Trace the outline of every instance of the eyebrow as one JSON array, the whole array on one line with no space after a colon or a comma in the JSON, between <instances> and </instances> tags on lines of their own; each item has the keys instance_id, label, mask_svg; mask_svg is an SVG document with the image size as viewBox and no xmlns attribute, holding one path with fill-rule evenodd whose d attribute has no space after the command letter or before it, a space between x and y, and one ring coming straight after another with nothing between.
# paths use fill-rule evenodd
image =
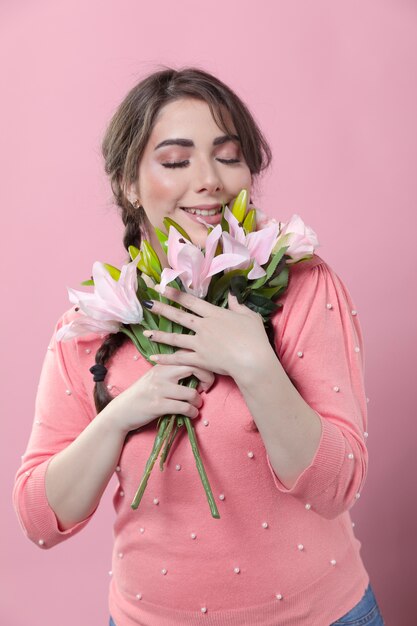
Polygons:
<instances>
[{"instance_id":1,"label":"eyebrow","mask_svg":"<svg viewBox=\"0 0 417 626\"><path fill-rule=\"evenodd\" d=\"M172 145L179 145L185 147L194 147L194 143L191 139L177 138L172 139L167 139L159 143L155 148L155 150L165 146ZM213 140L213 146L221 145L230 141L235 141L240 143L240 139L237 135L233 134L223 135L218 137Z\"/></svg>"}]
</instances>

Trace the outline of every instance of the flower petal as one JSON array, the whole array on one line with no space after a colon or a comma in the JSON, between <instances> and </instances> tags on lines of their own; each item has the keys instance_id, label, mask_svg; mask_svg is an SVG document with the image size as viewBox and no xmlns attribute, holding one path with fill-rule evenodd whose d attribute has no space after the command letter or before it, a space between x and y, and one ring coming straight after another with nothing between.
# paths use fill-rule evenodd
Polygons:
<instances>
[{"instance_id":1,"label":"flower petal","mask_svg":"<svg viewBox=\"0 0 417 626\"><path fill-rule=\"evenodd\" d=\"M250 252L250 257L256 259L260 266L261 265L265 264L269 259L278 235L279 227L278 223L274 224L271 224L263 229L248 234L246 240L247 246Z\"/></svg>"},{"instance_id":2,"label":"flower petal","mask_svg":"<svg viewBox=\"0 0 417 626\"><path fill-rule=\"evenodd\" d=\"M119 322L94 320L84 315L79 315L81 316L73 320L68 324L63 326L56 332L56 341L67 341L75 337L93 333L118 333L120 326Z\"/></svg>"}]
</instances>

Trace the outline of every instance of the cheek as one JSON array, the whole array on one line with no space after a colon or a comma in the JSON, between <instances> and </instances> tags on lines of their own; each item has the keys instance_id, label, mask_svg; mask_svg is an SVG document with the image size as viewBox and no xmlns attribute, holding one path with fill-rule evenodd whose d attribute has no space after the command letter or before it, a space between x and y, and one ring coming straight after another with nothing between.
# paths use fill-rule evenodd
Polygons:
<instances>
[{"instance_id":1,"label":"cheek","mask_svg":"<svg viewBox=\"0 0 417 626\"><path fill-rule=\"evenodd\" d=\"M246 169L241 170L238 172L236 172L236 176L235 183L239 188L239 190L243 188L247 189L249 192L252 184L250 171L248 167L244 168Z\"/></svg>"},{"instance_id":2,"label":"cheek","mask_svg":"<svg viewBox=\"0 0 417 626\"><path fill-rule=\"evenodd\" d=\"M143 183L142 188L146 194L154 198L170 200L179 192L181 185L177 177L172 176L170 172L166 169L157 164L148 167L146 172L143 176Z\"/></svg>"}]
</instances>

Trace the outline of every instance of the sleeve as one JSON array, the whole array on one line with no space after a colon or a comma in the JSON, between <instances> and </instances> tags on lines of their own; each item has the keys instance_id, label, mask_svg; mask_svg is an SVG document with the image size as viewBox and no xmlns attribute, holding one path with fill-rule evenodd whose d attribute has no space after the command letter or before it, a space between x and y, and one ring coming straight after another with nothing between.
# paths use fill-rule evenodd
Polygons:
<instances>
[{"instance_id":1,"label":"sleeve","mask_svg":"<svg viewBox=\"0 0 417 626\"><path fill-rule=\"evenodd\" d=\"M268 456L267 460L277 490L296 498L325 518L332 519L351 508L360 496L367 473L368 455L366 444L367 430L367 402L364 386L364 353L363 339L356 309L348 292L341 280L325 262L316 256L321 262L314 264L307 262L294 266L282 308L272 318L277 355L283 367L300 394L320 418L322 427L321 439L312 462L301 474L291 488L286 488L274 471Z\"/></svg>"},{"instance_id":2,"label":"sleeve","mask_svg":"<svg viewBox=\"0 0 417 626\"><path fill-rule=\"evenodd\" d=\"M43 549L50 548L80 531L90 520L94 512L88 518L68 529L61 530L54 512L48 502L45 489L45 475L49 463L56 454L70 444L94 418L93 407L87 396L77 365L77 342L73 340L64 343L56 342L54 333L45 356L40 378L36 399L34 420L26 451L22 458L22 463L16 475L13 493L14 507L22 527L28 538ZM57 325L55 331L68 321L64 315Z\"/></svg>"}]
</instances>

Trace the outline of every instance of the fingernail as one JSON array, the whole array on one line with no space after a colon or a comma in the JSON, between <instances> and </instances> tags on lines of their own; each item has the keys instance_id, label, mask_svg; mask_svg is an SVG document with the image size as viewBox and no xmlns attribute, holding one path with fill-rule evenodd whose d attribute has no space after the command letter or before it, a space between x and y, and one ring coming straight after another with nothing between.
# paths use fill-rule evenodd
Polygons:
<instances>
[{"instance_id":1,"label":"fingernail","mask_svg":"<svg viewBox=\"0 0 417 626\"><path fill-rule=\"evenodd\" d=\"M153 336L153 335L152 331L148 330L144 330L143 333L144 336L150 338L154 337Z\"/></svg>"},{"instance_id":2,"label":"fingernail","mask_svg":"<svg viewBox=\"0 0 417 626\"><path fill-rule=\"evenodd\" d=\"M151 309L153 306L154 302L149 300L142 300L142 303L146 308Z\"/></svg>"}]
</instances>

